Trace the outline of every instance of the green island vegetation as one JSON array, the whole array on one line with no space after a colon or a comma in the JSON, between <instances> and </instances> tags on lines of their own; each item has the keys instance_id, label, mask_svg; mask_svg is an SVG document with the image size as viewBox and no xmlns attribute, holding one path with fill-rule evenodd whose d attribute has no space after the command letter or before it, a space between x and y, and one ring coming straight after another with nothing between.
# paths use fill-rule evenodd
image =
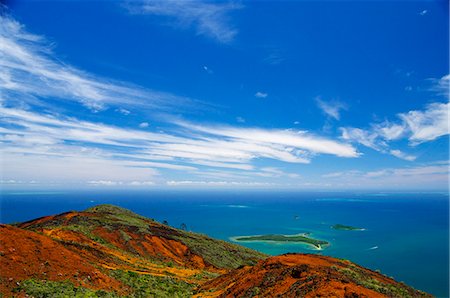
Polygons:
<instances>
[{"instance_id":1,"label":"green island vegetation","mask_svg":"<svg viewBox=\"0 0 450 298\"><path fill-rule=\"evenodd\" d=\"M354 231L362 231L366 229L362 228L351 226L339 224L336 224L331 227L336 230Z\"/></svg>"},{"instance_id":2,"label":"green island vegetation","mask_svg":"<svg viewBox=\"0 0 450 298\"><path fill-rule=\"evenodd\" d=\"M324 246L329 245L329 242L322 240L315 239L307 236L306 232L305 234L293 235L281 235L275 234L263 235L247 236L243 236L234 238L235 241L262 241L285 242L291 242L304 243L312 245L318 249L320 249Z\"/></svg>"}]
</instances>

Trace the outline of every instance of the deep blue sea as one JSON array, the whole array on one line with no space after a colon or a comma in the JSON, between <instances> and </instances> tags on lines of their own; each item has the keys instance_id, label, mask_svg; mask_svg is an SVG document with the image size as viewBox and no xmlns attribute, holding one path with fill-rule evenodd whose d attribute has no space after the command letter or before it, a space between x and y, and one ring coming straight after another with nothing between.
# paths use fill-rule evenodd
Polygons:
<instances>
[{"instance_id":1,"label":"deep blue sea","mask_svg":"<svg viewBox=\"0 0 450 298\"><path fill-rule=\"evenodd\" d=\"M240 244L274 255L289 252L299 252L316 253L347 259L374 270L379 269L382 273L439 297L448 297L449 279L449 198L447 193L355 193L283 192L217 191L213 192L175 191L154 191L150 192L134 191L108 192L104 191L76 192L12 192L2 191L0 205L0 222L9 223L28 220L45 215L60 213L70 210L82 210L94 205L104 203L115 204L159 221L167 220L171 226L178 227L184 222L189 230L206 234L213 237L231 241L230 237L242 235L274 234L296 234L309 231L312 237L329 241L331 245L320 252L306 245L298 244L242 243ZM366 231L341 231L330 228L335 224L342 224L364 228Z\"/></svg>"}]
</instances>

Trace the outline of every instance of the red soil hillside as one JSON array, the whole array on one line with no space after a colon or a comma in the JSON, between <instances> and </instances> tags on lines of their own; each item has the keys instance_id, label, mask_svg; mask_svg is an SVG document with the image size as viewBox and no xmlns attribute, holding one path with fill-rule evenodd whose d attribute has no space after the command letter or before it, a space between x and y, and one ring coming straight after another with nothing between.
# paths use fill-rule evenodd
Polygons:
<instances>
[{"instance_id":1,"label":"red soil hillside","mask_svg":"<svg viewBox=\"0 0 450 298\"><path fill-rule=\"evenodd\" d=\"M242 265L254 264L266 256L257 252L240 246L193 233L173 228L136 214L128 210L109 205L100 205L81 212L68 212L51 216L47 216L19 224L15 227L3 224L0 236L0 267L1 293L11 296L13 290L21 292L23 281L28 281L35 288L50 290L43 284L34 285L34 281L70 281L73 285L94 290L100 289L120 295L138 290L146 289L141 296L160 296L166 291L191 289L215 276ZM153 285L161 287L160 291L152 290ZM130 277L134 279L137 285L129 281Z\"/></svg>"},{"instance_id":2,"label":"red soil hillside","mask_svg":"<svg viewBox=\"0 0 450 298\"><path fill-rule=\"evenodd\" d=\"M324 256L303 254L287 254L266 259L253 266L247 266L232 271L206 283L197 290L200 294L196 297L431 297L430 295L423 293L378 273L361 267L350 262Z\"/></svg>"},{"instance_id":3,"label":"red soil hillside","mask_svg":"<svg viewBox=\"0 0 450 298\"><path fill-rule=\"evenodd\" d=\"M71 249L84 254L86 258L90 258L89 253L103 256L111 261L113 259L119 259L123 262L127 262L127 256L135 264L135 257L147 259L155 263L165 264L169 263L186 268L211 270L215 272L225 272L220 269L232 269L244 264L253 264L266 256L264 255L237 245L213 239L205 236L176 229L141 216L125 209L109 205L101 205L89 209L83 212L68 212L53 216L49 216L26 222L19 225L20 228L44 233L52 238L61 242ZM89 250L84 249L88 246Z\"/></svg>"},{"instance_id":4,"label":"red soil hillside","mask_svg":"<svg viewBox=\"0 0 450 298\"><path fill-rule=\"evenodd\" d=\"M124 287L124 285L101 272L95 267L75 253L65 247L61 244L45 236L32 232L7 225L0 225L0 235L1 285L0 292L6 294L11 294L11 290L19 285L21 281L32 277L40 279L59 281L70 280L75 284L95 289L114 290L118 290Z\"/></svg>"}]
</instances>

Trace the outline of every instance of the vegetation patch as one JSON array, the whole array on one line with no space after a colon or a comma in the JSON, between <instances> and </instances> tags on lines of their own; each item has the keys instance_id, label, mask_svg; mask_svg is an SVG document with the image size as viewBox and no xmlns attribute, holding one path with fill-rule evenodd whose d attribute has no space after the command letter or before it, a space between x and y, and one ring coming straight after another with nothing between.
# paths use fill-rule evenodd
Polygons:
<instances>
[{"instance_id":1,"label":"vegetation patch","mask_svg":"<svg viewBox=\"0 0 450 298\"><path fill-rule=\"evenodd\" d=\"M129 286L133 290L127 297L172 297L176 298L187 297L192 297L194 285L185 282L171 277L163 277L136 273L132 271L115 270L111 272L111 276Z\"/></svg>"},{"instance_id":2,"label":"vegetation patch","mask_svg":"<svg viewBox=\"0 0 450 298\"><path fill-rule=\"evenodd\" d=\"M202 257L205 261L205 262L218 268L233 269L243 265L254 265L258 261L267 257L267 255L258 252L244 247L220 240L213 239L203 235L184 231L180 231L180 235L173 238L180 241L190 248L192 252Z\"/></svg>"},{"instance_id":3,"label":"vegetation patch","mask_svg":"<svg viewBox=\"0 0 450 298\"><path fill-rule=\"evenodd\" d=\"M74 298L83 297L103 297L107 298L120 297L120 296L113 292L109 292L102 290L94 290L78 286L74 286L74 284L68 281L57 282L55 281L49 281L33 279L29 279L21 282L19 286L13 290L16 294L22 292L31 297L40 298L44 298L48 297L57 298L76 297Z\"/></svg>"},{"instance_id":4,"label":"vegetation patch","mask_svg":"<svg viewBox=\"0 0 450 298\"><path fill-rule=\"evenodd\" d=\"M384 283L377 279L372 277L360 270L356 266L351 268L335 268L340 272L349 278L353 282L366 288L370 289L388 296L389 297L413 297L414 295L410 293L406 287L402 287L401 284L397 285L392 284Z\"/></svg>"}]
</instances>

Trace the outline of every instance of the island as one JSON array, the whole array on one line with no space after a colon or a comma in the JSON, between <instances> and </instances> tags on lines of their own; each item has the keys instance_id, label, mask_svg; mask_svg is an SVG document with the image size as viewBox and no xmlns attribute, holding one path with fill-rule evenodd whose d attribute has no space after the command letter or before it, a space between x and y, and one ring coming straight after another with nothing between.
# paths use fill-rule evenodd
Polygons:
<instances>
[{"instance_id":1,"label":"island","mask_svg":"<svg viewBox=\"0 0 450 298\"><path fill-rule=\"evenodd\" d=\"M332 228L336 230L353 231L363 231L366 229L362 228L356 227L345 225L340 224L336 224L331 227Z\"/></svg>"},{"instance_id":2,"label":"island","mask_svg":"<svg viewBox=\"0 0 450 298\"><path fill-rule=\"evenodd\" d=\"M301 233L303 234L289 235L285 235L273 234L263 235L245 236L241 236L232 238L232 240L240 242L254 241L253 242L260 241L267 242L265 241L272 242L284 242L299 243L303 243L308 244L313 246L317 249L321 250L323 245L324 246L330 245L328 241L320 240L309 237L310 233Z\"/></svg>"}]
</instances>

